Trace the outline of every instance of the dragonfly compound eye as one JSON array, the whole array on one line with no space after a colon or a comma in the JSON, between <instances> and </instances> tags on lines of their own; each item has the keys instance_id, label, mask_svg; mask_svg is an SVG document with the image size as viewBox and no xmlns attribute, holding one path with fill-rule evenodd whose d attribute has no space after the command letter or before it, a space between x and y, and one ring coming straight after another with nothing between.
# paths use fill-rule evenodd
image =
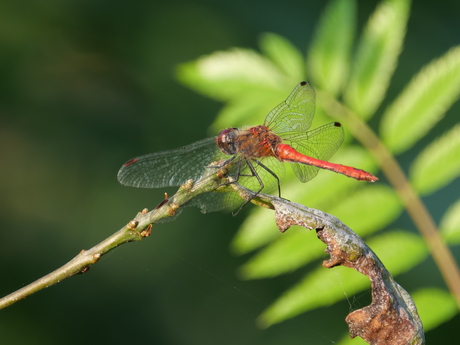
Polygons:
<instances>
[{"instance_id":1,"label":"dragonfly compound eye","mask_svg":"<svg viewBox=\"0 0 460 345\"><path fill-rule=\"evenodd\" d=\"M235 143L235 138L237 137L239 130L236 128L229 128L220 132L216 139L216 143L219 148L224 154L231 155L236 154L237 150Z\"/></svg>"}]
</instances>

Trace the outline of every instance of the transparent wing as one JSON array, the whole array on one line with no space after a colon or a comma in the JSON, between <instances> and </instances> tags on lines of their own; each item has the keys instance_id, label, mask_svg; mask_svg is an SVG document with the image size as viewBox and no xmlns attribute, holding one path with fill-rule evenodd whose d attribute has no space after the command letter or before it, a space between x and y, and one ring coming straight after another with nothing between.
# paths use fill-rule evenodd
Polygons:
<instances>
[{"instance_id":1,"label":"transparent wing","mask_svg":"<svg viewBox=\"0 0 460 345\"><path fill-rule=\"evenodd\" d=\"M125 163L118 172L118 181L123 185L141 188L158 188L174 186L179 186L190 179L196 180L200 178L204 172L206 166L212 162L224 157L229 158L220 151L215 142L215 137L211 137L177 149L153 153L134 158Z\"/></svg>"},{"instance_id":2,"label":"transparent wing","mask_svg":"<svg viewBox=\"0 0 460 345\"><path fill-rule=\"evenodd\" d=\"M226 159L230 157L220 152L215 143L215 138L209 138L178 149L159 152L133 158L124 164L118 173L118 180L123 185L141 188L159 188L173 186L179 186L190 179L196 180L200 178L209 164L220 159ZM203 213L212 212L225 209L234 210L245 202L238 194L230 189L217 190L200 195L189 202L186 206L195 206L200 208ZM247 188L256 191L260 190L260 185L256 177L252 175L250 170L245 160L238 156L232 163L230 173L235 179L239 171L238 183ZM253 162L254 168L264 184L263 192L267 192L277 187L277 180L273 175ZM284 176L284 167L278 160L272 157L263 157L260 161L282 180ZM241 160L241 164L238 170L238 164Z\"/></svg>"},{"instance_id":3,"label":"transparent wing","mask_svg":"<svg viewBox=\"0 0 460 345\"><path fill-rule=\"evenodd\" d=\"M199 195L191 200L186 206L192 206L200 208L202 213L206 213L218 211L223 210L231 211L236 209L240 206L245 202L237 193L233 191L229 191L221 192L217 190L215 191L206 193Z\"/></svg>"},{"instance_id":4,"label":"transparent wing","mask_svg":"<svg viewBox=\"0 0 460 345\"><path fill-rule=\"evenodd\" d=\"M303 134L300 134L283 137L283 142L291 146L304 155L325 161L329 160L338 149L342 143L344 138L344 134L342 126L338 123L330 123ZM313 166L295 163L291 163L294 172L301 182L306 182L311 180L317 175L319 168Z\"/></svg>"},{"instance_id":5,"label":"transparent wing","mask_svg":"<svg viewBox=\"0 0 460 345\"><path fill-rule=\"evenodd\" d=\"M272 110L267 116L264 122L265 126L269 127L272 131L281 136L290 133L301 132L305 132L310 128L315 112L315 91L307 82L302 82L296 86L287 99Z\"/></svg>"},{"instance_id":6,"label":"transparent wing","mask_svg":"<svg viewBox=\"0 0 460 345\"><path fill-rule=\"evenodd\" d=\"M213 212L220 210L235 210L246 202L234 190L218 189L212 192L203 194L198 196L191 201L187 206L196 206L200 208L203 213ZM259 160L268 170L264 168L255 161L250 159L250 161L256 173L262 181L264 188L259 192L267 193L273 190L273 194L278 196L278 179L273 175L276 175L280 181L284 178L285 172L284 166L280 161L273 157L264 157ZM244 159L240 160L237 158L235 163L231 166L230 175L236 179L239 171L239 174L237 183L246 188L256 192L260 190L261 186L256 176L252 175L251 171ZM238 171L238 161L241 165Z\"/></svg>"}]
</instances>

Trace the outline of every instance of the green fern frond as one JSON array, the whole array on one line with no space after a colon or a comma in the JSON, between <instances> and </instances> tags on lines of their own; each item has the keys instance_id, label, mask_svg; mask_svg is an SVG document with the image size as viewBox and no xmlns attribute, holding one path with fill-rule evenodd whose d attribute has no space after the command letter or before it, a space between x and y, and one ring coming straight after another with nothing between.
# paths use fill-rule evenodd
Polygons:
<instances>
[{"instance_id":1,"label":"green fern frond","mask_svg":"<svg viewBox=\"0 0 460 345\"><path fill-rule=\"evenodd\" d=\"M390 187L383 185L373 185L361 189L346 198L329 212L353 229L357 234L363 237L380 229L394 220L402 212L402 205L399 199L395 193Z\"/></svg>"},{"instance_id":2,"label":"green fern frond","mask_svg":"<svg viewBox=\"0 0 460 345\"><path fill-rule=\"evenodd\" d=\"M337 95L341 91L349 73L351 56L351 49L355 35L356 15L356 2L353 0L336 0L329 3L316 29L315 35L309 50L308 59L309 72L311 75L311 81L316 87L327 91L333 95ZM342 29L337 30L338 27Z\"/></svg>"},{"instance_id":3,"label":"green fern frond","mask_svg":"<svg viewBox=\"0 0 460 345\"><path fill-rule=\"evenodd\" d=\"M258 279L272 277L291 272L324 255L324 244L318 241L314 232L298 231L292 229L272 244L258 253L242 266L240 267L239 274L244 279ZM309 250L304 250L307 244Z\"/></svg>"},{"instance_id":4,"label":"green fern frond","mask_svg":"<svg viewBox=\"0 0 460 345\"><path fill-rule=\"evenodd\" d=\"M460 161L459 157L460 149L460 124L457 124L456 126L425 148L418 156L413 163L410 169L410 178L416 190L421 194L428 194L448 184L460 175Z\"/></svg>"},{"instance_id":5,"label":"green fern frond","mask_svg":"<svg viewBox=\"0 0 460 345\"><path fill-rule=\"evenodd\" d=\"M273 218L273 211L263 208L257 208L247 216L245 220L235 235L230 246L233 253L238 255L242 255L261 247L274 240L280 236L281 234L274 223Z\"/></svg>"},{"instance_id":6,"label":"green fern frond","mask_svg":"<svg viewBox=\"0 0 460 345\"><path fill-rule=\"evenodd\" d=\"M372 116L384 97L391 77L397 64L397 59L400 53L406 30L406 26L408 18L410 1L403 0L399 1L384 1L380 3L367 24L363 35L358 45L356 57L355 57L349 84L344 94L344 98L348 106L362 118L367 119Z\"/></svg>"},{"instance_id":7,"label":"green fern frond","mask_svg":"<svg viewBox=\"0 0 460 345\"><path fill-rule=\"evenodd\" d=\"M460 244L460 198L448 209L441 220L440 227L439 227L442 234L447 243L454 245L456 244Z\"/></svg>"},{"instance_id":8,"label":"green fern frond","mask_svg":"<svg viewBox=\"0 0 460 345\"><path fill-rule=\"evenodd\" d=\"M287 77L291 79L294 85L300 81L298 80L305 80L306 75L304 59L301 53L292 43L282 36L272 33L264 33L260 40L260 47L262 51Z\"/></svg>"},{"instance_id":9,"label":"green fern frond","mask_svg":"<svg viewBox=\"0 0 460 345\"><path fill-rule=\"evenodd\" d=\"M202 57L194 61L179 65L176 72L178 80L192 89L216 100L227 101L250 92L261 92L267 89L279 89L286 85L286 77L271 61L253 50L238 48L231 49L233 50L216 52L210 55ZM289 89L293 86L289 84Z\"/></svg>"},{"instance_id":10,"label":"green fern frond","mask_svg":"<svg viewBox=\"0 0 460 345\"><path fill-rule=\"evenodd\" d=\"M443 56L427 65L419 74L415 76L399 97L388 107L383 116L381 126L381 136L384 142L391 151L395 153L403 152L411 147L433 127L443 117L445 113L458 98L460 93L460 46L452 49Z\"/></svg>"},{"instance_id":11,"label":"green fern frond","mask_svg":"<svg viewBox=\"0 0 460 345\"><path fill-rule=\"evenodd\" d=\"M458 312L458 308L454 299L450 293L437 288L425 288L414 292L412 295L413 299L417 306L418 312L423 324L425 332L432 329L454 317Z\"/></svg>"}]
</instances>

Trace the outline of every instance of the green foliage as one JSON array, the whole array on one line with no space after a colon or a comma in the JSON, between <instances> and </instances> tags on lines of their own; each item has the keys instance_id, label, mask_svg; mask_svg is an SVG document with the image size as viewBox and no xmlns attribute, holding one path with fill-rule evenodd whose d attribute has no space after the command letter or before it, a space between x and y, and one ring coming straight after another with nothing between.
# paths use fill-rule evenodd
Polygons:
<instances>
[{"instance_id":1,"label":"green foliage","mask_svg":"<svg viewBox=\"0 0 460 345\"><path fill-rule=\"evenodd\" d=\"M369 20L359 41L350 77L344 97L348 106L364 119L368 119L372 116L384 97L386 91L393 72L396 67L398 57L402 46L406 28L409 10L409 0L394 0L392 1L382 1L377 8Z\"/></svg>"},{"instance_id":2,"label":"green foliage","mask_svg":"<svg viewBox=\"0 0 460 345\"><path fill-rule=\"evenodd\" d=\"M177 76L181 82L205 95L214 99L228 102L213 125L213 129L217 131L230 126L240 126L248 124L248 119L262 122L270 107L274 107L273 100L283 100L286 96L286 91L300 81L291 74L297 70L303 70L297 61L299 54L291 43L277 35L269 34L263 36L262 45L271 56L266 57L248 49L235 48L226 52L217 52L211 55L202 57L195 61L183 64L178 67ZM279 67L282 60L291 61L289 67Z\"/></svg>"},{"instance_id":3,"label":"green foliage","mask_svg":"<svg viewBox=\"0 0 460 345\"><path fill-rule=\"evenodd\" d=\"M265 33L260 40L261 49L265 54L286 76L295 80L297 79L299 75L305 75L305 68L302 54L295 46L281 36L271 33Z\"/></svg>"},{"instance_id":4,"label":"green foliage","mask_svg":"<svg viewBox=\"0 0 460 345\"><path fill-rule=\"evenodd\" d=\"M410 174L411 180L415 188L422 194L429 194L445 186L460 175L460 162L459 158L460 146L460 125L457 125L432 143L421 152L415 160L411 167Z\"/></svg>"},{"instance_id":5,"label":"green foliage","mask_svg":"<svg viewBox=\"0 0 460 345\"><path fill-rule=\"evenodd\" d=\"M426 288L415 291L412 295L414 301L416 305L424 326L425 332L440 325L443 321L448 320L455 316L457 312L457 306L453 297L446 291L436 288Z\"/></svg>"},{"instance_id":6,"label":"green foliage","mask_svg":"<svg viewBox=\"0 0 460 345\"><path fill-rule=\"evenodd\" d=\"M314 232L310 232L291 230L271 245L262 250L241 267L240 273L242 278L249 279L257 279L271 277L290 272L324 255L324 244L319 241L315 241ZM308 242L308 250L305 250L305 246Z\"/></svg>"},{"instance_id":7,"label":"green foliage","mask_svg":"<svg viewBox=\"0 0 460 345\"><path fill-rule=\"evenodd\" d=\"M259 318L259 324L266 327L293 317L301 313L320 307L331 305L343 299L351 293L352 295L369 287L369 280L364 276L353 270L340 266L327 271L322 267L313 270L302 280L290 289L282 294L278 299L263 312Z\"/></svg>"},{"instance_id":8,"label":"green foliage","mask_svg":"<svg viewBox=\"0 0 460 345\"><path fill-rule=\"evenodd\" d=\"M400 153L410 148L432 128L444 115L446 111L457 99L460 93L460 46L453 49L440 58L430 63L416 75L401 94L386 110L383 117L381 128L381 136L386 145L395 153Z\"/></svg>"},{"instance_id":9,"label":"green foliage","mask_svg":"<svg viewBox=\"0 0 460 345\"><path fill-rule=\"evenodd\" d=\"M387 225L399 215L402 209L402 206L393 190L387 186L381 185L372 185L365 188L361 188L347 198L345 202L339 203L332 209L331 213L338 217L342 221L353 229L358 234L363 237L376 231Z\"/></svg>"},{"instance_id":10,"label":"green foliage","mask_svg":"<svg viewBox=\"0 0 460 345\"><path fill-rule=\"evenodd\" d=\"M400 230L396 231L387 232L369 239L367 242L369 246L379 257L385 264L386 268L395 276L407 271L425 259L428 253L426 246L422 239L418 236Z\"/></svg>"},{"instance_id":11,"label":"green foliage","mask_svg":"<svg viewBox=\"0 0 460 345\"><path fill-rule=\"evenodd\" d=\"M227 52L217 52L211 55L201 58L196 61L184 64L179 67L177 73L179 80L185 84L208 96L217 100L228 101L250 92L260 92L260 88L263 84L267 89L276 89L278 84L283 77L274 64L267 58L249 49L235 48Z\"/></svg>"},{"instance_id":12,"label":"green foliage","mask_svg":"<svg viewBox=\"0 0 460 345\"><path fill-rule=\"evenodd\" d=\"M342 97L350 112L361 119L370 119L375 113L384 99L402 47L408 19L410 2L406 0L382 1L371 16L358 43L356 51L352 52L356 23L356 2L352 0L336 0L330 2L317 27L306 60L302 62L300 53L287 39L275 34L265 34L261 40L261 47L265 55L246 49L237 48L224 52L217 52L182 65L178 69L178 77L184 84L205 95L226 102L224 107L213 125L215 131L230 126L252 125L261 123L268 112L289 94L293 86L309 74L318 93L330 95L338 103ZM381 120L380 132L384 142L393 153L401 153L410 148L437 124L460 94L460 48L454 48L444 56L430 63L417 74L403 91L386 109ZM403 207L394 190L381 181L374 185L368 185L328 172L323 172L303 188L289 171L282 187L283 197L329 212L338 217L363 237L374 234L388 226L401 214ZM257 279L271 277L293 271L324 256L324 245L314 239L312 234L293 229L282 235L277 230L268 209L255 208L242 225L231 245L232 251L240 255L261 248L238 272L245 279ZM337 268L329 270L319 267L310 272L265 310L258 321L267 326L319 307L332 304L369 287L368 279L349 269ZM411 181L420 194L434 193L460 175L460 127L458 125L431 143L420 153L411 166ZM394 276L410 269L420 263L427 255L427 250L421 238L404 231L390 231L366 240ZM434 327L452 317L452 302L436 293L419 295L422 306L436 305L439 310L436 314L420 313ZM372 172L377 170L375 161L361 147L345 146L332 161L358 167ZM460 212L458 203L446 213L441 226L444 237L453 243L460 243ZM321 124L330 120L322 109L329 109L319 105L314 124Z\"/></svg>"},{"instance_id":13,"label":"green foliage","mask_svg":"<svg viewBox=\"0 0 460 345\"><path fill-rule=\"evenodd\" d=\"M460 199L451 206L442 218L440 226L440 230L444 238L448 243L455 244L460 244Z\"/></svg>"},{"instance_id":14,"label":"green foliage","mask_svg":"<svg viewBox=\"0 0 460 345\"><path fill-rule=\"evenodd\" d=\"M275 225L271 217L272 211L262 208L257 208L247 217L234 237L231 246L232 251L236 254L242 255L260 247L279 237L280 234Z\"/></svg>"},{"instance_id":15,"label":"green foliage","mask_svg":"<svg viewBox=\"0 0 460 345\"><path fill-rule=\"evenodd\" d=\"M311 80L316 86L331 93L336 96L342 89L348 76L351 56L351 50L355 34L356 18L356 3L352 0L336 0L330 2L319 24L309 51L308 60L308 69L311 74ZM338 27L342 28L339 30L335 29Z\"/></svg>"}]
</instances>

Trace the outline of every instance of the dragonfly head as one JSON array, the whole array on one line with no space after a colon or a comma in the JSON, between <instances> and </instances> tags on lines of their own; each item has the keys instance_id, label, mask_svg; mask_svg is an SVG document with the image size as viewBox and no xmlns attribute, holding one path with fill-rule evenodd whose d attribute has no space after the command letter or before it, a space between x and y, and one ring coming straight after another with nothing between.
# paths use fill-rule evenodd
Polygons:
<instances>
[{"instance_id":1,"label":"dragonfly head","mask_svg":"<svg viewBox=\"0 0 460 345\"><path fill-rule=\"evenodd\" d=\"M229 128L220 132L216 139L216 143L219 148L224 154L231 155L235 154L237 151L236 143L235 139L238 135L239 130L236 128Z\"/></svg>"}]
</instances>

